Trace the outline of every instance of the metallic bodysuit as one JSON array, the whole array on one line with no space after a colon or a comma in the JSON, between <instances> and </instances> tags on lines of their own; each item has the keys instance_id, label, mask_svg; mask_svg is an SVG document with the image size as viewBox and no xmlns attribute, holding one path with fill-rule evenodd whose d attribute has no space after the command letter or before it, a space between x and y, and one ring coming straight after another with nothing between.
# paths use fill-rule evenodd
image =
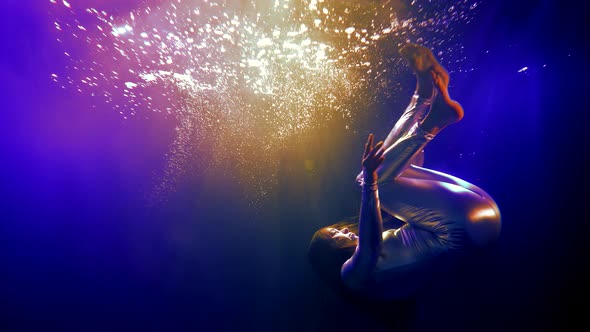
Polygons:
<instances>
[{"instance_id":1,"label":"metallic bodysuit","mask_svg":"<svg viewBox=\"0 0 590 332\"><path fill-rule=\"evenodd\" d=\"M401 227L384 231L381 253L374 271L371 284L365 291L381 297L397 297L402 296L419 286L414 272L424 273L423 267L436 258L447 253L459 252L470 246L483 247L494 243L499 235L501 227L501 216L498 207L489 194L472 184L448 174L431 170L411 164L413 159L422 152L427 143L435 137L431 134L426 132L418 125L430 110L434 96L428 99L414 95L409 105L388 136L384 143L386 159L379 170L379 191L363 192L362 201L370 209L378 209L389 213L406 223ZM361 172L356 180L362 185ZM361 211L361 219L370 215Z\"/></svg>"}]
</instances>

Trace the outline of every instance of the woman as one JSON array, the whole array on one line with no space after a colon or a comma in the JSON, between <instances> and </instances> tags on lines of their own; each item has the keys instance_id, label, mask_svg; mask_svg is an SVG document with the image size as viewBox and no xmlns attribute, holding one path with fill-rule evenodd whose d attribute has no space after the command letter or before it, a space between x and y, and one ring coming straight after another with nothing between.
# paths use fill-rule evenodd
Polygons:
<instances>
[{"instance_id":1,"label":"woman","mask_svg":"<svg viewBox=\"0 0 590 332\"><path fill-rule=\"evenodd\" d=\"M486 192L474 185L449 175L414 165L427 143L448 126L461 120L463 116L463 107L451 98L448 91L449 77L447 72L437 61L429 49L413 44L407 44L399 52L413 70L417 79L416 90L408 107L385 140L374 145L374 138L372 134L368 137L362 159L362 171L357 178L362 188L362 195L357 234L341 224L323 228L316 232L310 244L309 253L310 261L316 270L331 281L337 281L356 294L383 299L392 299L410 296L421 286L427 271L445 256L463 252L467 248L484 248L495 242L501 230L501 215L496 203ZM377 189L387 183L389 191L380 198ZM402 220L401 224L395 226L395 220Z\"/></svg>"}]
</instances>

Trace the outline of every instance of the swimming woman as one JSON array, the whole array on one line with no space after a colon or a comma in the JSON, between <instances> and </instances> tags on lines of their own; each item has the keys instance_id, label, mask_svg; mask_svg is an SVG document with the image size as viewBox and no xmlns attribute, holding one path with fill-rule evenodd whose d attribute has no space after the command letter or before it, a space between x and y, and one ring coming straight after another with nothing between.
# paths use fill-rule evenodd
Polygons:
<instances>
[{"instance_id":1,"label":"swimming woman","mask_svg":"<svg viewBox=\"0 0 590 332\"><path fill-rule=\"evenodd\" d=\"M329 280L340 283L356 294L382 299L393 299L410 296L421 287L429 268L443 257L466 251L470 248L486 248L497 240L501 227L501 215L495 201L483 190L472 184L453 176L419 166L420 155L427 144L444 129L462 119L464 111L461 105L449 96L449 74L438 62L430 50L416 44L408 44L400 49L400 53L412 69L417 79L417 86L409 105L384 141L374 144L373 134L368 137L362 157L362 172L356 177L362 189L361 204L358 222L358 232L353 232L351 227L332 226L324 227L316 232L309 246L309 258L315 269ZM389 189L380 197L379 186ZM397 225L386 227L391 220L398 221Z\"/></svg>"}]
</instances>

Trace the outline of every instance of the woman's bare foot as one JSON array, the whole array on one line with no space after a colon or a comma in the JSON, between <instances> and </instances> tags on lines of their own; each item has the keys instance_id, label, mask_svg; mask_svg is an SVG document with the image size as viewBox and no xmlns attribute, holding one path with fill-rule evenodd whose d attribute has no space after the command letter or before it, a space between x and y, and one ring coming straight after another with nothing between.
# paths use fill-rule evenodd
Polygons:
<instances>
[{"instance_id":1,"label":"woman's bare foot","mask_svg":"<svg viewBox=\"0 0 590 332\"><path fill-rule=\"evenodd\" d=\"M432 97L434 92L433 81L430 72L434 66L438 65L438 62L430 49L413 43L408 43L399 50L400 55L404 58L416 76L417 80L416 94L422 97L428 98Z\"/></svg>"},{"instance_id":2,"label":"woman's bare foot","mask_svg":"<svg viewBox=\"0 0 590 332\"><path fill-rule=\"evenodd\" d=\"M408 43L399 50L400 55L407 61L410 67L414 72L417 78L417 84L416 93L421 96L428 98L434 95L434 101L431 110L420 126L429 133L436 134L449 125L458 122L463 118L464 114L462 106L457 102L451 99L448 91L449 79L449 75L445 68L439 64L431 50L425 47L412 43Z\"/></svg>"},{"instance_id":3,"label":"woman's bare foot","mask_svg":"<svg viewBox=\"0 0 590 332\"><path fill-rule=\"evenodd\" d=\"M431 68L430 72L433 84L438 93L437 94L433 103L431 111L421 124L421 127L428 132L435 135L447 126L460 121L464 115L464 111L461 105L457 102L451 99L448 90L449 80L450 80L448 72L440 64L436 64Z\"/></svg>"}]
</instances>

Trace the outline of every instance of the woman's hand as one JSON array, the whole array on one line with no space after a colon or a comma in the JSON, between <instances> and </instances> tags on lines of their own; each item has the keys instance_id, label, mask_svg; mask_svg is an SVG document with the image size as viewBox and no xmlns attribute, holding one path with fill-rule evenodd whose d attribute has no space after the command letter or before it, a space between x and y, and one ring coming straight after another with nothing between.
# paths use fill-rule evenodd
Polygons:
<instances>
[{"instance_id":1,"label":"woman's hand","mask_svg":"<svg viewBox=\"0 0 590 332\"><path fill-rule=\"evenodd\" d=\"M373 146L374 138L373 134L369 134L365 147L362 160L362 165L364 173L364 177L365 183L375 183L377 180L377 169L383 162L385 158L383 155L384 153L384 149L382 149L383 141L378 142L375 146Z\"/></svg>"}]
</instances>

